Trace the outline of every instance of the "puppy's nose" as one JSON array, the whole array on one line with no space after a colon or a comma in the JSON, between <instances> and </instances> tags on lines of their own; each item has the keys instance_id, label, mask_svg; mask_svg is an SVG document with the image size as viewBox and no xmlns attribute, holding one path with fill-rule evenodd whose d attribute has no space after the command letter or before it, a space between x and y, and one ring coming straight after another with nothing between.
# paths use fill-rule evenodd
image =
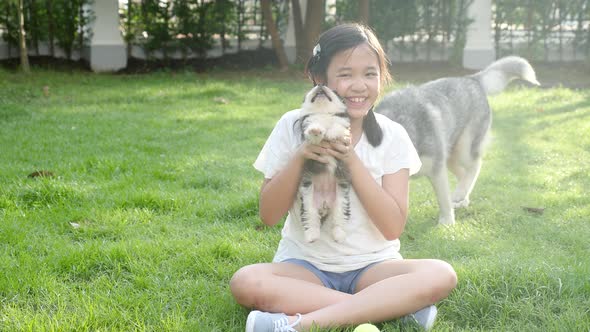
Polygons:
<instances>
[{"instance_id":1,"label":"puppy's nose","mask_svg":"<svg viewBox=\"0 0 590 332\"><path fill-rule=\"evenodd\" d=\"M316 88L316 92L313 97L312 100L313 103L318 96L323 96L327 98L328 100L328 101L332 102L332 98L330 97L329 88L324 85L318 85Z\"/></svg>"}]
</instances>

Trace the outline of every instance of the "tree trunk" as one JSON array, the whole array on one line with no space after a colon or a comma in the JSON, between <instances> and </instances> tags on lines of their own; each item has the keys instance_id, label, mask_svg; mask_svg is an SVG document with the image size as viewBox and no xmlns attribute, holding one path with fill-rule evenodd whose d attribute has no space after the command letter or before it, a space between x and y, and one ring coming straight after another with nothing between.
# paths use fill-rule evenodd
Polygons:
<instances>
[{"instance_id":1,"label":"tree trunk","mask_svg":"<svg viewBox=\"0 0 590 332\"><path fill-rule=\"evenodd\" d=\"M27 74L30 73L30 67L28 59L28 54L26 42L26 35L24 25L24 7L23 0L18 0L18 5L19 27L19 40L20 62L22 71Z\"/></svg>"},{"instance_id":2,"label":"tree trunk","mask_svg":"<svg viewBox=\"0 0 590 332\"><path fill-rule=\"evenodd\" d=\"M358 10L359 8L358 14L358 18L359 22L365 25L369 25L370 13L370 1L368 0L359 0L358 5L359 5Z\"/></svg>"},{"instance_id":3,"label":"tree trunk","mask_svg":"<svg viewBox=\"0 0 590 332\"><path fill-rule=\"evenodd\" d=\"M291 1L293 16L293 20L295 36L296 48L296 57L295 62L299 64L304 64L307 58L308 54L305 53L306 50L305 47L306 44L302 18L301 8L299 0L293 0Z\"/></svg>"},{"instance_id":4,"label":"tree trunk","mask_svg":"<svg viewBox=\"0 0 590 332\"><path fill-rule=\"evenodd\" d=\"M85 22L83 6L84 1L80 1L78 4L79 8L78 7L79 23L79 36L78 34L79 40L79 48L82 52L83 48L84 42L84 28Z\"/></svg>"},{"instance_id":5,"label":"tree trunk","mask_svg":"<svg viewBox=\"0 0 590 332\"><path fill-rule=\"evenodd\" d=\"M244 0L238 0L237 3L237 51L240 52L241 50L241 43L243 38L242 35L242 26L244 22Z\"/></svg>"},{"instance_id":6,"label":"tree trunk","mask_svg":"<svg viewBox=\"0 0 590 332\"><path fill-rule=\"evenodd\" d=\"M48 30L48 39L51 58L55 56L54 41L54 24L52 0L47 0L46 5L47 10Z\"/></svg>"},{"instance_id":7,"label":"tree trunk","mask_svg":"<svg viewBox=\"0 0 590 332\"><path fill-rule=\"evenodd\" d=\"M300 0L291 0L293 15L296 44L296 62L302 64L311 56L311 52L321 32L325 14L325 0L306 0L306 13L305 20L303 20L301 8L300 4Z\"/></svg>"},{"instance_id":8,"label":"tree trunk","mask_svg":"<svg viewBox=\"0 0 590 332\"><path fill-rule=\"evenodd\" d=\"M305 54L310 55L313 48L321 32L325 14L325 0L308 0L306 8L305 29Z\"/></svg>"},{"instance_id":9,"label":"tree trunk","mask_svg":"<svg viewBox=\"0 0 590 332\"><path fill-rule=\"evenodd\" d=\"M131 58L132 50L132 42L131 38L128 37L133 35L131 28L132 30L132 19L134 14L135 16L134 8L134 4L133 0L129 0L127 4L127 12L126 33L126 38L127 48L126 50L127 54L127 58L130 59Z\"/></svg>"},{"instance_id":10,"label":"tree trunk","mask_svg":"<svg viewBox=\"0 0 590 332\"><path fill-rule=\"evenodd\" d=\"M280 39L279 33L273 18L272 13L270 0L261 0L261 6L264 18L266 29L270 34L272 42L273 48L277 56L279 63L280 70L284 71L288 69L288 62L286 54L282 43Z\"/></svg>"},{"instance_id":11,"label":"tree trunk","mask_svg":"<svg viewBox=\"0 0 590 332\"><path fill-rule=\"evenodd\" d=\"M30 3L30 18L33 23L32 25L35 25L35 32L31 31L32 33L32 45L35 51L35 53L38 57L40 55L39 48L39 25L36 23L38 22L37 17L37 11L36 0L31 0Z\"/></svg>"}]
</instances>

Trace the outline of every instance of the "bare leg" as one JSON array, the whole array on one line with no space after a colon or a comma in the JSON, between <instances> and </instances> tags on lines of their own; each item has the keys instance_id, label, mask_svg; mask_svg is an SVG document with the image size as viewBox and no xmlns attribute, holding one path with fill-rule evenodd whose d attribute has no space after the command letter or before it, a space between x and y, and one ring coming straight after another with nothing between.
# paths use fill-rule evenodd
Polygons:
<instances>
[{"instance_id":1,"label":"bare leg","mask_svg":"<svg viewBox=\"0 0 590 332\"><path fill-rule=\"evenodd\" d=\"M235 273L230 283L232 293L237 302L245 307L252 308L267 312L280 312L290 315L298 313L305 314L319 309L346 299L350 295L324 287L320 280L310 271L299 265L288 263L266 263L247 266L242 268Z\"/></svg>"},{"instance_id":2,"label":"bare leg","mask_svg":"<svg viewBox=\"0 0 590 332\"><path fill-rule=\"evenodd\" d=\"M303 318L297 327L298 331L306 331L313 325L322 327L343 326L368 322L378 322L400 317L429 305L447 296L456 284L456 275L452 268L446 263L436 260L394 260L377 264L365 272L357 284L357 293L352 295L325 288L313 273L298 265L286 263L272 264L259 264L245 267L236 273L231 283L232 292L239 304L269 312L283 312L289 315L302 312ZM294 321L296 317L291 315L290 320Z\"/></svg>"},{"instance_id":3,"label":"bare leg","mask_svg":"<svg viewBox=\"0 0 590 332\"><path fill-rule=\"evenodd\" d=\"M304 315L299 325L302 332L313 326L328 327L354 325L369 322L380 322L404 316L445 298L456 285L456 275L453 269L447 263L436 260L396 260L381 263L366 271L359 281L357 293L340 301Z\"/></svg>"}]
</instances>

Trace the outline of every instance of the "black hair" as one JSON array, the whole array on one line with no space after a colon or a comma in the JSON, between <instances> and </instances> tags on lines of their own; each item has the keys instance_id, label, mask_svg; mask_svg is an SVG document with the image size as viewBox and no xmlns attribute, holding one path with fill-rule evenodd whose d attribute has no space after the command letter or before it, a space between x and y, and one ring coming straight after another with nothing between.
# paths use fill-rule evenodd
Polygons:
<instances>
[{"instance_id":1,"label":"black hair","mask_svg":"<svg viewBox=\"0 0 590 332\"><path fill-rule=\"evenodd\" d=\"M326 73L331 60L337 54L343 51L354 48L362 44L367 44L375 53L379 63L380 77L382 85L386 85L390 82L391 78L389 71L389 61L379 41L371 29L363 25L356 23L348 23L335 26L321 34L312 55L308 61L305 70L308 76L316 86L316 78L326 82ZM383 132L376 119L373 109L371 108L363 120L363 130L370 144L375 147L379 145L383 138Z\"/></svg>"}]
</instances>

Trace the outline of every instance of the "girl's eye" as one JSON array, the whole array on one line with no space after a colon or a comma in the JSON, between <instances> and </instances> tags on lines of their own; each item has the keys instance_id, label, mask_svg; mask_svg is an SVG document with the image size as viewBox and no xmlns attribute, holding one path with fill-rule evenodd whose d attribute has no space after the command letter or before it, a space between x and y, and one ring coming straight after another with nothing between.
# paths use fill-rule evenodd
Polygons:
<instances>
[{"instance_id":1,"label":"girl's eye","mask_svg":"<svg viewBox=\"0 0 590 332\"><path fill-rule=\"evenodd\" d=\"M336 77L350 77L350 74L346 73L344 74L340 74Z\"/></svg>"},{"instance_id":2,"label":"girl's eye","mask_svg":"<svg viewBox=\"0 0 590 332\"><path fill-rule=\"evenodd\" d=\"M369 76L373 77L379 75L375 72L369 72L368 74L367 72L367 76Z\"/></svg>"}]
</instances>

